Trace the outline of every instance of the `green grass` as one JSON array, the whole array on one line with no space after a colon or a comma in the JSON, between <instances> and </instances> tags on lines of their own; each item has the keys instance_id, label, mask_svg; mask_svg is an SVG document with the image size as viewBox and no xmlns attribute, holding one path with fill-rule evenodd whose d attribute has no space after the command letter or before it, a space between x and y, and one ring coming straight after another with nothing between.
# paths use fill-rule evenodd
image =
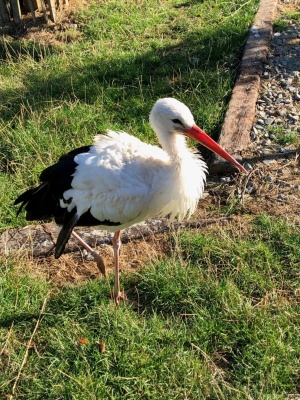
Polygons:
<instances>
[{"instance_id":1,"label":"green grass","mask_svg":"<svg viewBox=\"0 0 300 400\"><path fill-rule=\"evenodd\" d=\"M296 22L300 20L300 12L298 11L286 11L286 12L273 22L273 27L274 31L281 32L285 30L290 29L291 25L290 23L292 19L295 23Z\"/></svg>"},{"instance_id":2,"label":"green grass","mask_svg":"<svg viewBox=\"0 0 300 400\"><path fill-rule=\"evenodd\" d=\"M288 130L282 126L269 126L268 128L268 132L269 134L273 134L275 136L274 141L279 144L283 146L287 145L296 144L299 142L299 136L296 132Z\"/></svg>"},{"instance_id":3,"label":"green grass","mask_svg":"<svg viewBox=\"0 0 300 400\"><path fill-rule=\"evenodd\" d=\"M291 19L295 21L299 21L300 19L300 12L298 11L291 11L286 13L286 17L287 19Z\"/></svg>"},{"instance_id":4,"label":"green grass","mask_svg":"<svg viewBox=\"0 0 300 400\"><path fill-rule=\"evenodd\" d=\"M299 290L300 242L299 228L280 220L263 216L253 220L251 232L243 237L233 233L230 227L219 231L222 248L217 244L217 231L207 234L183 233L178 239L180 255L147 265L140 273L124 275L122 285L129 290L129 298L133 303L124 304L117 310L109 297L111 282L96 280L74 287L68 287L58 291L43 279L34 277L34 271L21 273L16 261L2 259L0 333L0 394L9 395L45 298L49 298L33 340L35 346L29 349L29 354L16 388L16 398L45 399L132 399L136 398L151 399L287 399L288 395L299 392L300 355ZM101 352L100 343L105 341L105 352ZM80 343L80 338L84 338L85 344Z\"/></svg>"},{"instance_id":5,"label":"green grass","mask_svg":"<svg viewBox=\"0 0 300 400\"><path fill-rule=\"evenodd\" d=\"M286 30L289 29L290 26L289 21L288 21L284 19L278 18L280 19L275 20L273 24L273 28L275 32L281 32Z\"/></svg>"}]
</instances>

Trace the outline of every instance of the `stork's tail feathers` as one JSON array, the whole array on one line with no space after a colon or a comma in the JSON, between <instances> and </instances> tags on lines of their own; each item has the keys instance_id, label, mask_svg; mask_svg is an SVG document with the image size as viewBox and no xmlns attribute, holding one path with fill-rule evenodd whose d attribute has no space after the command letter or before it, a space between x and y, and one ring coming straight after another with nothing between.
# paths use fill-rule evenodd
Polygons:
<instances>
[{"instance_id":1,"label":"stork's tail feathers","mask_svg":"<svg viewBox=\"0 0 300 400\"><path fill-rule=\"evenodd\" d=\"M73 229L77 223L79 219L79 217L76 211L76 209L72 209L74 210L74 215L67 221L65 220L64 224L58 236L55 247L55 259L59 258L64 250L67 243L71 235Z\"/></svg>"},{"instance_id":2,"label":"stork's tail feathers","mask_svg":"<svg viewBox=\"0 0 300 400\"><path fill-rule=\"evenodd\" d=\"M77 223L79 219L75 208L69 213L64 211L66 209L60 209L49 191L49 182L44 182L36 188L32 188L23 193L15 200L14 205L20 204L17 214L18 216L25 207L26 215L26 220L44 220L54 216L57 223L64 224L58 236L55 248L55 258L59 258L64 250L74 227Z\"/></svg>"},{"instance_id":3,"label":"stork's tail feathers","mask_svg":"<svg viewBox=\"0 0 300 400\"><path fill-rule=\"evenodd\" d=\"M54 212L56 208L56 203L48 191L48 182L44 182L36 188L32 188L28 190L22 194L15 200L14 205L21 204L16 214L19 215L23 208L25 207L26 213L26 219L30 221L33 220L47 219L53 216Z\"/></svg>"}]
</instances>

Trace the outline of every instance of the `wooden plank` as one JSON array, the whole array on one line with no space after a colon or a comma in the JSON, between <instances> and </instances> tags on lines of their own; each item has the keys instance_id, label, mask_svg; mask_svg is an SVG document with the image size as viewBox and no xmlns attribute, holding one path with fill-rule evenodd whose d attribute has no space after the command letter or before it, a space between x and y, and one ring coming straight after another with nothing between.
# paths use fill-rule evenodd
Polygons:
<instances>
[{"instance_id":1,"label":"wooden plank","mask_svg":"<svg viewBox=\"0 0 300 400\"><path fill-rule=\"evenodd\" d=\"M30 12L32 8L35 12L36 10L40 10L42 9L41 5L40 0L23 0L23 9L28 12L29 10Z\"/></svg>"},{"instance_id":2,"label":"wooden plank","mask_svg":"<svg viewBox=\"0 0 300 400\"><path fill-rule=\"evenodd\" d=\"M29 0L32 2L34 10L42 10L41 0Z\"/></svg>"},{"instance_id":3,"label":"wooden plank","mask_svg":"<svg viewBox=\"0 0 300 400\"><path fill-rule=\"evenodd\" d=\"M0 0L0 19L1 23L5 24L10 20L8 12L6 7L5 0Z\"/></svg>"},{"instance_id":4,"label":"wooden plank","mask_svg":"<svg viewBox=\"0 0 300 400\"><path fill-rule=\"evenodd\" d=\"M32 0L28 0L28 4L32 15L33 22L35 23L36 21L35 14L35 10L33 5Z\"/></svg>"},{"instance_id":5,"label":"wooden plank","mask_svg":"<svg viewBox=\"0 0 300 400\"><path fill-rule=\"evenodd\" d=\"M51 19L54 23L56 20L56 16L55 1L53 0L48 0L48 3L50 14Z\"/></svg>"},{"instance_id":6,"label":"wooden plank","mask_svg":"<svg viewBox=\"0 0 300 400\"><path fill-rule=\"evenodd\" d=\"M234 87L229 105L222 128L219 140L219 144L227 150L236 159L241 160L243 150L247 149L250 142L250 134L255 117L257 96L259 92L261 75L266 61L273 32L272 27L272 22L275 18L277 5L277 0L261 0L260 5L252 26L246 43L240 69L239 76ZM235 167L228 163L217 155L210 167L210 172L215 173L234 171Z\"/></svg>"},{"instance_id":7,"label":"wooden plank","mask_svg":"<svg viewBox=\"0 0 300 400\"><path fill-rule=\"evenodd\" d=\"M11 5L13 13L13 18L15 23L17 24L21 22L21 12L19 0L10 0Z\"/></svg>"},{"instance_id":8,"label":"wooden plank","mask_svg":"<svg viewBox=\"0 0 300 400\"><path fill-rule=\"evenodd\" d=\"M46 23L48 22L48 19L47 12L44 0L40 0L41 2L42 9L43 13Z\"/></svg>"}]
</instances>

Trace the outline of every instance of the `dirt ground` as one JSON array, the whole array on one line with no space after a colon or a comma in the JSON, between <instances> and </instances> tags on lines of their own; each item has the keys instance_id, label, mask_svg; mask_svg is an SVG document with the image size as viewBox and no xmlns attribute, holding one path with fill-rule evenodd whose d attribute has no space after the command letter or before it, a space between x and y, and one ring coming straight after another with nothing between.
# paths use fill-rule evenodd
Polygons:
<instances>
[{"instance_id":1,"label":"dirt ground","mask_svg":"<svg viewBox=\"0 0 300 400\"><path fill-rule=\"evenodd\" d=\"M216 222L203 229L206 230L214 230L225 229L217 217L231 215L225 227L243 232L248 232L252 217L264 213L275 216L281 217L292 223L300 224L300 174L298 153L300 149L291 149L290 153L282 153L260 158L256 157L255 152L247 152L248 161L252 167L247 176L236 174L231 175L229 182L222 183L219 176L208 176L208 182L204 198L199 203L198 210L192 218L194 220L203 220L215 218ZM41 274L58 286L82 282L88 279L94 279L100 276L98 269L93 261L88 261L78 247L78 251L63 255L59 260L55 260L53 256L37 258L26 256L26 264L29 268L33 268L37 274ZM80 40L80 32L78 24L74 17L73 10L83 3L78 0L69 0L70 6L60 13L56 24L50 22L46 24L42 16L38 16L38 23L34 26L30 20L30 15L25 15L23 26L18 31L11 26L6 28L6 33L21 38L56 44L60 45L66 41L73 40ZM174 235L164 234L151 235L144 240L132 240L122 246L121 261L122 271L138 271L143 264L155 259L160 259L167 255L176 255L176 231ZM99 250L109 271L113 269L112 247L104 244ZM285 7L290 11L295 5L289 4Z\"/></svg>"}]
</instances>

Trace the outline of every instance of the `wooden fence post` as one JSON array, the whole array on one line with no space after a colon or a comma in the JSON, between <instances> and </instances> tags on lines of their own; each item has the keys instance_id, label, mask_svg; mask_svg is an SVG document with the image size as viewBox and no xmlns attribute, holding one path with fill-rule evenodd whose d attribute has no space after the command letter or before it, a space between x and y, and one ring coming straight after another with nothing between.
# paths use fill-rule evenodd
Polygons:
<instances>
[{"instance_id":1,"label":"wooden fence post","mask_svg":"<svg viewBox=\"0 0 300 400\"><path fill-rule=\"evenodd\" d=\"M69 3L68 0L23 0L22 6L22 10L26 13L30 11L32 16L33 22L36 23L36 15L35 13L37 10L41 12L42 11L46 24L48 21L48 15L47 10L50 14L50 17L53 22L56 22L57 16L57 10L63 10L63 5L68 6ZM8 23L11 19L13 17L15 23L18 24L22 21L22 17L20 5L20 0L0 0L0 23L4 24Z\"/></svg>"},{"instance_id":2,"label":"wooden fence post","mask_svg":"<svg viewBox=\"0 0 300 400\"><path fill-rule=\"evenodd\" d=\"M6 3L5 0L0 0L0 19L3 24L4 24L8 22L10 18L9 17L8 11L6 7Z\"/></svg>"},{"instance_id":3,"label":"wooden fence post","mask_svg":"<svg viewBox=\"0 0 300 400\"><path fill-rule=\"evenodd\" d=\"M19 0L10 0L12 9L13 11L13 18L15 23L17 24L21 22L21 12Z\"/></svg>"},{"instance_id":4,"label":"wooden fence post","mask_svg":"<svg viewBox=\"0 0 300 400\"><path fill-rule=\"evenodd\" d=\"M57 21L56 20L55 0L54 2L54 0L48 0L48 4L50 13L50 16L53 22Z\"/></svg>"}]
</instances>

